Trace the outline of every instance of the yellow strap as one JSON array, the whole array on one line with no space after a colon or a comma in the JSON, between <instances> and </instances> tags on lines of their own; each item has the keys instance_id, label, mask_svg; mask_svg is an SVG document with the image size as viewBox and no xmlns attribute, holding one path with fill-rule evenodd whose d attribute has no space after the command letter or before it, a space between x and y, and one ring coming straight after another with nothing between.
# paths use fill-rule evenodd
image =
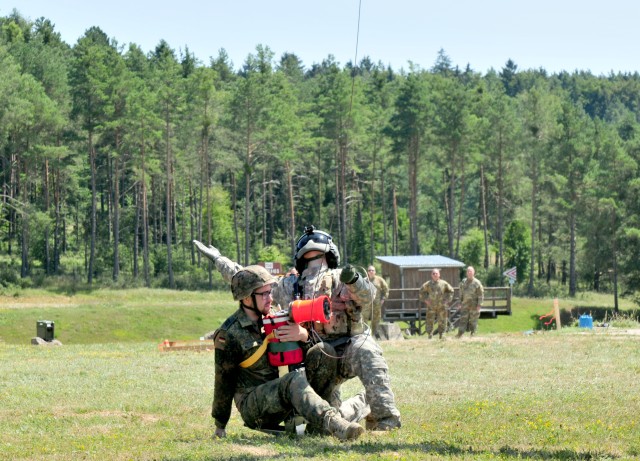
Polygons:
<instances>
[{"instance_id":1,"label":"yellow strap","mask_svg":"<svg viewBox=\"0 0 640 461\"><path fill-rule=\"evenodd\" d=\"M263 355L267 348L269 340L275 337L275 330L266 336L263 342L259 348L248 358L238 365L243 368L247 368L251 366Z\"/></svg>"}]
</instances>

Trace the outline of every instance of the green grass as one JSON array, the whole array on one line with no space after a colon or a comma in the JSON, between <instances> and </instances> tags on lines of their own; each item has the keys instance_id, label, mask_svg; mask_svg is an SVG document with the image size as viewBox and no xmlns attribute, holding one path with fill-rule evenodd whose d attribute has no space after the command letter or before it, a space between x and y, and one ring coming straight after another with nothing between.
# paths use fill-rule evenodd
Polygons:
<instances>
[{"instance_id":1,"label":"green grass","mask_svg":"<svg viewBox=\"0 0 640 461\"><path fill-rule=\"evenodd\" d=\"M104 291L66 298L39 292L23 292L20 297L0 298L0 458L4 460L299 460L412 460L567 459L601 460L640 459L640 336L611 329L582 330L577 328L522 334L533 326L531 317L551 310L552 301L514 300L514 315L481 320L479 337L455 340L451 332L444 341L414 337L404 341L381 343L391 371L392 384L403 419L403 428L391 433L367 433L355 443L341 443L330 437L278 438L246 429L234 409L225 440L211 440L212 422L209 416L213 389L213 354L209 352L158 352L157 343L166 337L189 340L215 328L235 306L228 294L144 290ZM35 332L35 320L45 318L56 321L56 336L65 344L60 347L35 347L27 344ZM510 321L518 324L507 331L489 333L491 326ZM356 379L343 386L346 397L362 389ZM82 326L82 322L102 322L108 326ZM577 306L561 299L563 309L573 309ZM592 298L577 302L597 307ZM117 338L113 330L125 331L124 339ZM173 336L163 328L173 328Z\"/></svg>"},{"instance_id":2,"label":"green grass","mask_svg":"<svg viewBox=\"0 0 640 461\"><path fill-rule=\"evenodd\" d=\"M65 344L85 344L115 342L130 342L195 339L217 328L236 307L228 291L198 292L140 288L124 290L103 289L71 295L43 290L18 290L14 294L0 296L0 341L10 344L26 344L36 335L37 320L51 320L55 322L55 337ZM500 315L496 318L480 319L479 330L484 333L524 332L539 327L538 317L553 311L553 299L512 298L512 315ZM563 313L563 323L567 324L573 314L573 322L580 316L575 313L591 312L600 315L613 310L613 297L589 292L572 299L559 299L559 305ZM630 301L622 300L620 308L627 311L636 308Z\"/></svg>"},{"instance_id":3,"label":"green grass","mask_svg":"<svg viewBox=\"0 0 640 461\"><path fill-rule=\"evenodd\" d=\"M211 441L212 426L209 414L212 392L213 358L212 353L158 352L155 343L123 343L45 347L0 345L0 458L11 460L166 460L369 459L397 460L448 459L636 459L640 454L640 399L640 337L570 330L529 335L484 335L474 339L429 341L422 338L382 343L392 374L392 383L403 418L403 428L390 434L367 434L356 443L340 443L330 437L277 438L244 428L235 410L228 428L228 439ZM346 387L347 396L357 391L359 384L352 380Z\"/></svg>"},{"instance_id":4,"label":"green grass","mask_svg":"<svg viewBox=\"0 0 640 461\"><path fill-rule=\"evenodd\" d=\"M37 320L54 320L55 337L65 344L83 344L117 342L134 342L170 339L196 339L219 326L236 307L228 292L198 292L145 289L117 290L104 289L72 296L37 290L25 290L18 296L0 296L0 339L7 343L20 344L28 343L36 334Z\"/></svg>"}]
</instances>

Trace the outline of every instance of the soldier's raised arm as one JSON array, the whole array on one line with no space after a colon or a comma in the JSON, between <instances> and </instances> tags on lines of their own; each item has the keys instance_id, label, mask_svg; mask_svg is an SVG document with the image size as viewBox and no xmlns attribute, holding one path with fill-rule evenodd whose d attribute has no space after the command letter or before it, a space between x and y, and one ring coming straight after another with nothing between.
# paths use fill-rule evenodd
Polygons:
<instances>
[{"instance_id":1,"label":"soldier's raised arm","mask_svg":"<svg viewBox=\"0 0 640 461\"><path fill-rule=\"evenodd\" d=\"M199 252L211 260L214 264L216 268L221 274L226 281L230 283L234 274L243 269L242 265L238 264L226 257L221 255L220 251L215 247L211 245L207 246L203 243L197 240L193 240L194 245Z\"/></svg>"}]
</instances>

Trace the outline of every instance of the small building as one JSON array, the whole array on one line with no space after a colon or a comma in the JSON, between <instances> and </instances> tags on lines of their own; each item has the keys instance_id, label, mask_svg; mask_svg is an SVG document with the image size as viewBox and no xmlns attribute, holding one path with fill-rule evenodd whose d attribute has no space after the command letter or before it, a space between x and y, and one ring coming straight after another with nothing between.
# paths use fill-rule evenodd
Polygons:
<instances>
[{"instance_id":1,"label":"small building","mask_svg":"<svg viewBox=\"0 0 640 461\"><path fill-rule=\"evenodd\" d=\"M397 289L405 289L420 288L423 284L431 279L431 270L435 268L440 268L441 278L449 283L454 287L458 287L460 283L460 269L466 267L464 263L444 256L436 255L418 255L416 256L380 256L376 257L381 263L381 275L389 281L389 287Z\"/></svg>"}]
</instances>

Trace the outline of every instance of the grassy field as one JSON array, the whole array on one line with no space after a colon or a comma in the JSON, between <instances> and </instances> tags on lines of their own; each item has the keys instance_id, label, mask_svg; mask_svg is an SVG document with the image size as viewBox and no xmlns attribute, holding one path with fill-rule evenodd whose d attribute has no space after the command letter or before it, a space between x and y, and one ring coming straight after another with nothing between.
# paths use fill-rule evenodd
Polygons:
<instances>
[{"instance_id":1,"label":"grassy field","mask_svg":"<svg viewBox=\"0 0 640 461\"><path fill-rule=\"evenodd\" d=\"M632 330L607 328L531 332L538 315L551 311L551 301L516 300L513 315L481 320L479 337L456 340L449 336L443 341L414 337L407 340L381 343L392 372L392 384L403 419L403 428L391 433L368 433L355 443L341 443L330 437L278 438L244 428L235 410L228 428L229 438L213 441L210 411L213 382L213 355L209 352L158 352L157 345L163 338L191 339L215 328L234 306L228 294L130 290L76 295L72 298L40 292L24 292L20 296L0 298L0 460L269 460L274 459L341 460L506 459L640 459L640 337ZM36 319L55 320L57 338L63 342L63 347L35 347L28 344L35 331ZM360 384L353 380L345 386L346 397L360 391ZM585 307L608 307L591 298L585 301ZM510 321L515 324L495 334L490 330ZM575 309L577 305L561 300L562 308Z\"/></svg>"}]
</instances>

